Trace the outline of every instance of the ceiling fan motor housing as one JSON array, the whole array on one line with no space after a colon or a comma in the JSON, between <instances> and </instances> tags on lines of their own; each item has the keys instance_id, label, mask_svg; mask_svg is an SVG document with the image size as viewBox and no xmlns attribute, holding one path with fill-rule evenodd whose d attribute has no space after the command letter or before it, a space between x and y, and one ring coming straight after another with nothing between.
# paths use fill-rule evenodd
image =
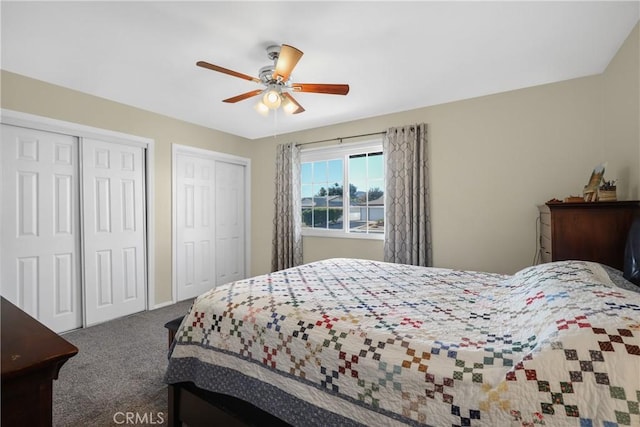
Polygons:
<instances>
[{"instance_id":1,"label":"ceiling fan motor housing","mask_svg":"<svg viewBox=\"0 0 640 427\"><path fill-rule=\"evenodd\" d=\"M278 59L281 47L280 45L271 45L266 48L268 58L274 61L274 63Z\"/></svg>"},{"instance_id":2,"label":"ceiling fan motor housing","mask_svg":"<svg viewBox=\"0 0 640 427\"><path fill-rule=\"evenodd\" d=\"M273 82L274 81L273 76L274 71L276 66L272 65L268 65L263 67L259 70L259 77L264 84L269 84Z\"/></svg>"}]
</instances>

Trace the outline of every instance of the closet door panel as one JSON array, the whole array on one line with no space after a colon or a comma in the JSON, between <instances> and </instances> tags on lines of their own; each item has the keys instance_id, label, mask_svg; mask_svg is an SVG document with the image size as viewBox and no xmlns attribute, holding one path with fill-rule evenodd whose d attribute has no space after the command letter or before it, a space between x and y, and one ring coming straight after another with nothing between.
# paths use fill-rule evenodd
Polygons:
<instances>
[{"instance_id":1,"label":"closet door panel","mask_svg":"<svg viewBox=\"0 0 640 427\"><path fill-rule=\"evenodd\" d=\"M177 296L178 301L195 297L215 287L215 255L213 251L215 232L212 222L213 206L215 191L214 179L215 167L215 160L180 154L176 158L176 199L177 205L175 209L177 230L176 236L177 244L176 258Z\"/></svg>"},{"instance_id":2,"label":"closet door panel","mask_svg":"<svg viewBox=\"0 0 640 427\"><path fill-rule=\"evenodd\" d=\"M245 273L245 166L216 160L215 201L216 271L217 272L216 283L218 285L237 280L244 279Z\"/></svg>"},{"instance_id":3,"label":"closet door panel","mask_svg":"<svg viewBox=\"0 0 640 427\"><path fill-rule=\"evenodd\" d=\"M84 225L83 251L85 263L85 324L90 325L141 311L146 308L146 281L144 187L144 152L142 148L84 138L82 142L83 172L82 206Z\"/></svg>"},{"instance_id":4,"label":"closet door panel","mask_svg":"<svg viewBox=\"0 0 640 427\"><path fill-rule=\"evenodd\" d=\"M78 155L78 141L75 137L2 124L1 154L2 176L2 220L0 233L1 291L3 296L56 332L67 331L81 326L81 298L79 274Z\"/></svg>"}]
</instances>

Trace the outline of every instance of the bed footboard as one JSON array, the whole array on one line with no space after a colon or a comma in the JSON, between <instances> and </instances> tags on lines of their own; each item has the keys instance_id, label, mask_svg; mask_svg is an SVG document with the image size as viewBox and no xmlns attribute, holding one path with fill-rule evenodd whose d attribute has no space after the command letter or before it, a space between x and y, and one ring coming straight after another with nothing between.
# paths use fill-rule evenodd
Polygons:
<instances>
[{"instance_id":1,"label":"bed footboard","mask_svg":"<svg viewBox=\"0 0 640 427\"><path fill-rule=\"evenodd\" d=\"M239 427L264 425L275 426L288 426L288 424L268 413L242 400L226 395L212 392L198 388L192 383L168 384L168 427L179 427L184 423L190 427L220 426Z\"/></svg>"}]
</instances>

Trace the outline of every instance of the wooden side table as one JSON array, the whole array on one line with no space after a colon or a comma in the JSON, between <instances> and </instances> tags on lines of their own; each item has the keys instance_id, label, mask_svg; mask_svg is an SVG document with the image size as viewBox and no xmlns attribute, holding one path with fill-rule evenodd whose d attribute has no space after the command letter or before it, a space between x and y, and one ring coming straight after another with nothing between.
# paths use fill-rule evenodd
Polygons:
<instances>
[{"instance_id":1,"label":"wooden side table","mask_svg":"<svg viewBox=\"0 0 640 427\"><path fill-rule=\"evenodd\" d=\"M70 358L77 354L77 348L5 299L1 298L0 338L1 352L1 423L2 427L19 426L52 426L52 380L57 379L61 367Z\"/></svg>"}]
</instances>

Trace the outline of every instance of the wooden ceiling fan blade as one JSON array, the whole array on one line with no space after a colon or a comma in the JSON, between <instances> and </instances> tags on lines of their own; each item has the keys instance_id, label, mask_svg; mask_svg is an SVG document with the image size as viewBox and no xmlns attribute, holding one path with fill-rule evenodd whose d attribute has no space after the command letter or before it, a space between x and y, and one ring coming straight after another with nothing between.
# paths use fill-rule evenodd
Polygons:
<instances>
[{"instance_id":1,"label":"wooden ceiling fan blade","mask_svg":"<svg viewBox=\"0 0 640 427\"><path fill-rule=\"evenodd\" d=\"M303 92L320 93L327 94L344 95L348 94L349 90L349 84L327 84L305 83L292 83L291 89L296 92Z\"/></svg>"},{"instance_id":2,"label":"wooden ceiling fan blade","mask_svg":"<svg viewBox=\"0 0 640 427\"><path fill-rule=\"evenodd\" d=\"M283 96L286 98L293 104L294 108L291 108L290 113L293 114L298 114L304 112L305 110L295 99L291 94L287 92L283 92ZM286 110L291 107L284 106L285 110Z\"/></svg>"},{"instance_id":3,"label":"wooden ceiling fan blade","mask_svg":"<svg viewBox=\"0 0 640 427\"><path fill-rule=\"evenodd\" d=\"M282 44L278 57L273 75L274 80L280 78L286 82L289 78L292 71L304 53L291 45Z\"/></svg>"},{"instance_id":4,"label":"wooden ceiling fan blade","mask_svg":"<svg viewBox=\"0 0 640 427\"><path fill-rule=\"evenodd\" d=\"M230 103L235 103L249 98L258 95L264 91L260 89L259 89L248 92L223 100L223 102Z\"/></svg>"},{"instance_id":5,"label":"wooden ceiling fan blade","mask_svg":"<svg viewBox=\"0 0 640 427\"><path fill-rule=\"evenodd\" d=\"M236 77L255 82L260 84L261 80L260 79L238 72L222 67L203 61L199 61L195 64L198 66L226 74Z\"/></svg>"}]
</instances>

